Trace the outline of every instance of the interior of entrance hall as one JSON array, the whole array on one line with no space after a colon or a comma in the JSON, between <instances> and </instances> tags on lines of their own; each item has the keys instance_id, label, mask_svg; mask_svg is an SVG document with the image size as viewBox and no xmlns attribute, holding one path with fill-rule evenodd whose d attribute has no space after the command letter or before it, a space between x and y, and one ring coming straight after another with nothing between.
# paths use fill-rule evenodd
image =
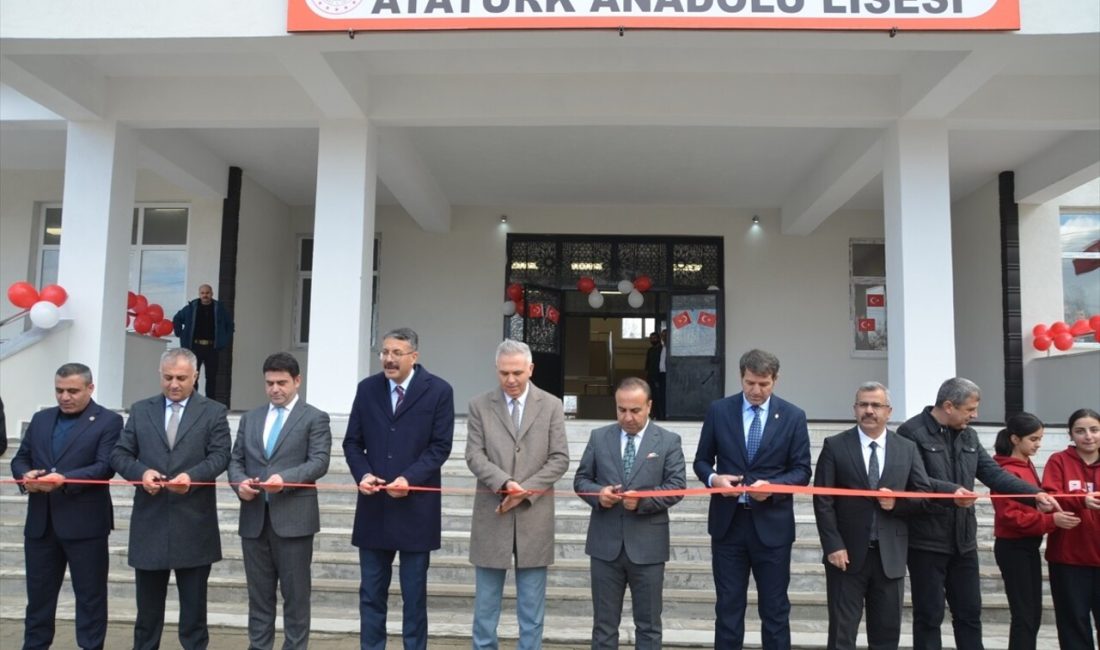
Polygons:
<instances>
[{"instance_id":1,"label":"interior of entrance hall","mask_svg":"<svg viewBox=\"0 0 1100 650\"><path fill-rule=\"evenodd\" d=\"M625 377L635 376L646 379L646 356L651 346L648 335L662 327L658 319L651 317L614 317L568 316L564 319L563 371L564 375L564 400L567 415L583 419L615 419L614 386Z\"/></svg>"}]
</instances>

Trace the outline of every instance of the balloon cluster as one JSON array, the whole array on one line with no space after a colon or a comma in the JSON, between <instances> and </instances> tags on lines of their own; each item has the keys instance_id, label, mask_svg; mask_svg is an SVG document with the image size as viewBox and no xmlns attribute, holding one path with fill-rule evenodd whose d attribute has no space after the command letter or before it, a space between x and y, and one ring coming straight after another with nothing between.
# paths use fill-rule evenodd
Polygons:
<instances>
[{"instance_id":1,"label":"balloon cluster","mask_svg":"<svg viewBox=\"0 0 1100 650\"><path fill-rule=\"evenodd\" d=\"M1074 339L1091 333L1096 341L1100 343L1100 314L1096 314L1087 320L1079 319L1070 326L1060 320L1048 326L1044 324L1036 324L1032 330L1033 338L1033 347L1039 351L1048 351L1052 346L1061 351L1067 351L1073 347Z\"/></svg>"},{"instance_id":2,"label":"balloon cluster","mask_svg":"<svg viewBox=\"0 0 1100 650\"><path fill-rule=\"evenodd\" d=\"M35 326L44 329L50 329L57 325L60 319L60 307L67 301L68 295L65 289L56 284L46 286L39 292L29 282L21 281L8 286L8 299L14 306L28 310L31 321Z\"/></svg>"},{"instance_id":3,"label":"balloon cluster","mask_svg":"<svg viewBox=\"0 0 1100 650\"><path fill-rule=\"evenodd\" d=\"M172 321L165 318L165 314L162 306L158 304L150 304L145 296L128 291L127 300L127 308L126 323L128 327L132 324L135 332L155 337L161 337L172 334L174 327Z\"/></svg>"},{"instance_id":4,"label":"balloon cluster","mask_svg":"<svg viewBox=\"0 0 1100 650\"><path fill-rule=\"evenodd\" d=\"M515 315L524 316L534 319L546 319L557 325L560 319L560 311L552 305L546 305L539 303L527 305L524 299L525 291L523 285L514 282L506 288L507 299L503 304L503 314L508 317Z\"/></svg>"},{"instance_id":5,"label":"balloon cluster","mask_svg":"<svg viewBox=\"0 0 1100 650\"><path fill-rule=\"evenodd\" d=\"M642 307L644 303L644 298L643 294L649 290L652 286L652 281L647 275L641 275L636 277L633 282L624 279L618 283L617 288L620 293L628 296L627 300L629 305L633 308L637 309Z\"/></svg>"}]
</instances>

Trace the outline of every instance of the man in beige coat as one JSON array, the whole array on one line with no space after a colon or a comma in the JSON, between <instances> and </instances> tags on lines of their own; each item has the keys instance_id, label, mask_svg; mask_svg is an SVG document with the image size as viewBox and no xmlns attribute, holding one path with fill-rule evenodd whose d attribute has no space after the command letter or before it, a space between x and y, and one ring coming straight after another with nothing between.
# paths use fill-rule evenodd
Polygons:
<instances>
[{"instance_id":1,"label":"man in beige coat","mask_svg":"<svg viewBox=\"0 0 1100 650\"><path fill-rule=\"evenodd\" d=\"M514 559L517 591L517 612L520 634L517 650L541 649L547 568L554 560L554 484L566 472L569 462L562 401L529 382L534 367L530 350L523 342L504 340L496 350L496 365L499 387L475 398L469 405L466 463L478 480L472 518L470 560L476 570L476 590L472 640L474 649L497 649L497 633L505 576Z\"/></svg>"}]
</instances>

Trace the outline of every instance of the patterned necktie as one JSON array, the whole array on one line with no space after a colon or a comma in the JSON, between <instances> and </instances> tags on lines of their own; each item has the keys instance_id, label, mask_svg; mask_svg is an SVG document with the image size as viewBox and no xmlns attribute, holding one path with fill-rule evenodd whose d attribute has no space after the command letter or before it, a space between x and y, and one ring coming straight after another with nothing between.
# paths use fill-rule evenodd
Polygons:
<instances>
[{"instance_id":1,"label":"patterned necktie","mask_svg":"<svg viewBox=\"0 0 1100 650\"><path fill-rule=\"evenodd\" d=\"M624 472L623 476L624 480L629 477L634 464L636 453L636 449L634 439L636 435L627 434L627 439L623 455L623 462Z\"/></svg>"},{"instance_id":2,"label":"patterned necktie","mask_svg":"<svg viewBox=\"0 0 1100 650\"><path fill-rule=\"evenodd\" d=\"M520 427L521 417L521 412L519 400L517 398L513 398L512 400L511 418L515 432L518 432Z\"/></svg>"},{"instance_id":3,"label":"patterned necktie","mask_svg":"<svg viewBox=\"0 0 1100 650\"><path fill-rule=\"evenodd\" d=\"M763 426L760 415L761 407L757 405L750 406L754 412L754 416L749 429L747 440L747 451L749 462L753 460L759 448L761 442Z\"/></svg>"},{"instance_id":4,"label":"patterned necktie","mask_svg":"<svg viewBox=\"0 0 1100 650\"><path fill-rule=\"evenodd\" d=\"M268 434L268 440L265 449L265 457L269 459L273 453L283 426L285 417L285 409L279 406L276 410L276 418Z\"/></svg>"},{"instance_id":5,"label":"patterned necktie","mask_svg":"<svg viewBox=\"0 0 1100 650\"><path fill-rule=\"evenodd\" d=\"M405 391L404 387L399 385L394 388L397 393L397 397L396 401L394 405L394 413L396 413L400 407L404 399Z\"/></svg>"},{"instance_id":6,"label":"patterned necktie","mask_svg":"<svg viewBox=\"0 0 1100 650\"><path fill-rule=\"evenodd\" d=\"M180 420L180 412L182 405L178 402L172 402L170 406L172 412L166 427L166 433L168 444L170 449L174 448Z\"/></svg>"},{"instance_id":7,"label":"patterned necktie","mask_svg":"<svg viewBox=\"0 0 1100 650\"><path fill-rule=\"evenodd\" d=\"M877 454L878 443L875 441L871 441L869 446L871 451L868 463L868 483L871 490L877 490L880 476L879 461ZM873 541L878 539L877 522L877 510L872 510L871 532L870 539Z\"/></svg>"}]
</instances>

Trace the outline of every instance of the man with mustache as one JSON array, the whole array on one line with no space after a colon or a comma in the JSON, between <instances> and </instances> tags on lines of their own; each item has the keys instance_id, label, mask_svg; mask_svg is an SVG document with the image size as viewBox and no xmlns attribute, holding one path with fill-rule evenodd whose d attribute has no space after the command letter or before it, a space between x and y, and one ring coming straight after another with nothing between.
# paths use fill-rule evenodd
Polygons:
<instances>
[{"instance_id":1,"label":"man with mustache","mask_svg":"<svg viewBox=\"0 0 1100 650\"><path fill-rule=\"evenodd\" d=\"M858 627L866 606L867 620L867 647L871 650L897 650L900 639L904 580L908 547L908 526L905 517L920 511L920 504L912 499L897 499L888 495L892 491L927 491L931 490L921 457L915 444L886 428L892 411L888 388L877 382L866 382L857 389L854 406L857 426L826 439L816 465L814 487L878 490L884 494L880 498L814 496L814 510L824 555L829 618L828 649L855 650Z\"/></svg>"}]
</instances>

